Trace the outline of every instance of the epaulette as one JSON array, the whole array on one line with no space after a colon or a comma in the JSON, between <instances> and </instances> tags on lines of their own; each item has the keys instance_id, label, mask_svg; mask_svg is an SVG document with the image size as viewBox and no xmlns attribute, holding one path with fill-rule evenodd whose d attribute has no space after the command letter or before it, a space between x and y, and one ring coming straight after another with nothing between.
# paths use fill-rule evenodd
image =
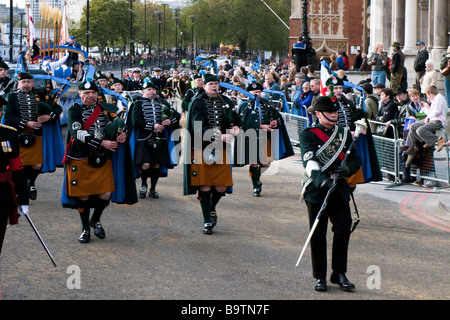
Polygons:
<instances>
[{"instance_id":1,"label":"epaulette","mask_svg":"<svg viewBox=\"0 0 450 320\"><path fill-rule=\"evenodd\" d=\"M3 128L9 129L15 131L17 131L17 129L11 126L6 125L2 124L0 124L0 127Z\"/></svg>"}]
</instances>

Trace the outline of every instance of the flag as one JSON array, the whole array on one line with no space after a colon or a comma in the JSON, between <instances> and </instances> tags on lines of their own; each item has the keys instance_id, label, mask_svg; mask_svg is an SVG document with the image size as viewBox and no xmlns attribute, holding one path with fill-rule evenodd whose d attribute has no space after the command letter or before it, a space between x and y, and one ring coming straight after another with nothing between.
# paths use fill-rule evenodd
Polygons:
<instances>
[{"instance_id":1,"label":"flag","mask_svg":"<svg viewBox=\"0 0 450 320\"><path fill-rule=\"evenodd\" d=\"M61 28L60 32L60 36L59 45L63 45L69 41L69 36L67 20L66 5L66 3L65 3L62 15Z\"/></svg>"},{"instance_id":2,"label":"flag","mask_svg":"<svg viewBox=\"0 0 450 320\"><path fill-rule=\"evenodd\" d=\"M27 9L28 13L28 25L29 43L29 48L32 48L33 46L34 41L36 38L35 32L34 21L32 15L30 11L30 7L28 5Z\"/></svg>"},{"instance_id":3,"label":"flag","mask_svg":"<svg viewBox=\"0 0 450 320\"><path fill-rule=\"evenodd\" d=\"M327 62L325 61L321 61L320 78L320 94L321 96L325 96L327 91L326 81L331 75L331 71Z\"/></svg>"}]
</instances>

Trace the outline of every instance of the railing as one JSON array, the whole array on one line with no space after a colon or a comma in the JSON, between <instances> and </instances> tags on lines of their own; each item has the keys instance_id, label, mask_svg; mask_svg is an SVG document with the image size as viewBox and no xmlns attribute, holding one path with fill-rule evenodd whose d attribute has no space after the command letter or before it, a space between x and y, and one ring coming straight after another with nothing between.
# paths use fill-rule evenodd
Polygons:
<instances>
[{"instance_id":1,"label":"railing","mask_svg":"<svg viewBox=\"0 0 450 320\"><path fill-rule=\"evenodd\" d=\"M377 135L373 133L373 139L376 153L381 171L391 183L391 186L398 186L402 184L404 172L404 168L406 160L400 147L404 144L404 139L398 135L399 130L403 125L393 126L393 138L389 138ZM439 183L439 187L450 187L450 181L449 152L449 147L444 147L440 152L436 152L434 146L429 148L423 149L418 160L412 163L410 167L411 177L418 179L424 179ZM311 119L306 116L299 116L287 113L282 113L290 140L294 147L299 147L299 133L305 128L311 125ZM447 134L445 130L441 129L436 131L436 134L448 140ZM386 125L385 123L374 121L368 121L372 125ZM292 107L292 103L288 104Z\"/></svg>"}]
</instances>

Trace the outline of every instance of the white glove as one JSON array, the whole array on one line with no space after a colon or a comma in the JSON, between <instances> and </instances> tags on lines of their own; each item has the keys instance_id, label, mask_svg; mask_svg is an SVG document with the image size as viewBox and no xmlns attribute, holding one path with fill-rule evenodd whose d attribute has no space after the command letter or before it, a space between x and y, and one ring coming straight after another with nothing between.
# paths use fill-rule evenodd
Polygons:
<instances>
[{"instance_id":1,"label":"white glove","mask_svg":"<svg viewBox=\"0 0 450 320\"><path fill-rule=\"evenodd\" d=\"M21 216L27 214L28 214L29 206L30 205L20 205L19 208L19 215Z\"/></svg>"}]
</instances>

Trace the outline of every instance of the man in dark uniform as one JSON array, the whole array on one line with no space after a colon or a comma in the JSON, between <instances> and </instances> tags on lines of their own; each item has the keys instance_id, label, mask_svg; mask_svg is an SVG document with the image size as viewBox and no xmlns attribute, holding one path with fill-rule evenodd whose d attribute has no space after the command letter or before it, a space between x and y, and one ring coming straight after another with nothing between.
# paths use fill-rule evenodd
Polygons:
<instances>
[{"instance_id":1,"label":"man in dark uniform","mask_svg":"<svg viewBox=\"0 0 450 320\"><path fill-rule=\"evenodd\" d=\"M182 107L183 111L187 111L188 109L189 104L203 89L204 84L202 75L198 74L196 74L192 76L195 86L187 90L182 102Z\"/></svg>"},{"instance_id":2,"label":"man in dark uniform","mask_svg":"<svg viewBox=\"0 0 450 320\"><path fill-rule=\"evenodd\" d=\"M0 96L7 101L9 92L13 89L14 85L14 79L12 79L7 76L9 68L9 66L5 63L1 57L0 58Z\"/></svg>"},{"instance_id":3,"label":"man in dark uniform","mask_svg":"<svg viewBox=\"0 0 450 320\"><path fill-rule=\"evenodd\" d=\"M68 142L66 148L66 154L64 158L65 168L62 203L64 207L77 209L81 218L82 232L78 240L82 243L90 242L90 227L94 228L94 235L101 239L105 238L105 232L101 223L100 218L105 208L109 205L111 198L111 193L117 189L115 185L111 153L116 151L120 144L126 142L127 136L123 120L117 116L117 109L115 105L98 103L99 90L94 81L81 83L79 89L81 104L76 103L69 108L67 124L68 128ZM90 220L90 208L95 208ZM130 180L134 183L134 179Z\"/></svg>"},{"instance_id":4,"label":"man in dark uniform","mask_svg":"<svg viewBox=\"0 0 450 320\"><path fill-rule=\"evenodd\" d=\"M167 81L164 93L165 98L170 102L174 109L181 113L182 110L182 100L187 90L190 86L184 79L180 77L180 72L176 69L172 71L172 76Z\"/></svg>"},{"instance_id":5,"label":"man in dark uniform","mask_svg":"<svg viewBox=\"0 0 450 320\"><path fill-rule=\"evenodd\" d=\"M235 145L235 153L236 158L235 165L239 165L250 164L249 171L253 187L253 196L259 197L262 190L262 183L260 179L263 170L269 167L272 160L279 160L290 156L294 154L290 140L286 130L282 116L269 102L261 97L261 93L264 88L259 82L252 82L247 88L248 92L255 96L255 99L251 99L241 104L238 109L238 112L241 117L242 127L244 131L244 135L237 138ZM240 143L246 143L242 149ZM256 139L251 139L253 132ZM273 133L277 130L277 134Z\"/></svg>"},{"instance_id":6,"label":"man in dark uniform","mask_svg":"<svg viewBox=\"0 0 450 320\"><path fill-rule=\"evenodd\" d=\"M300 135L300 145L305 173L302 194L307 206L310 224L312 226L323 203L326 195L332 184L334 176L338 175L336 187L329 197L328 203L311 239L311 246L313 275L316 280L315 289L319 291L326 291L327 255L326 235L327 231L328 217L333 225L332 269L331 282L339 285L342 290L353 290L355 286L346 279L348 245L350 237L352 220L349 203L351 190L347 182L346 178L357 172L362 162L355 150L348 150L352 141L352 136L348 128L337 126L339 105L328 97L321 97L316 101L315 110L318 123L313 127L306 128ZM346 153L350 152L346 163L342 163Z\"/></svg>"},{"instance_id":7,"label":"man in dark uniform","mask_svg":"<svg viewBox=\"0 0 450 320\"><path fill-rule=\"evenodd\" d=\"M299 36L296 43L293 44L291 51L291 55L294 60L295 60L296 68L296 72L300 72L300 69L308 65L307 58L307 48L302 36Z\"/></svg>"},{"instance_id":8,"label":"man in dark uniform","mask_svg":"<svg viewBox=\"0 0 450 320\"><path fill-rule=\"evenodd\" d=\"M0 154L0 239L0 254L1 254L6 228L8 223L12 225L18 223L18 214L24 213L28 212L29 199L27 182L19 155L19 143L17 130L12 127L0 124L0 143L1 147ZM2 109L0 106L0 119L2 115Z\"/></svg>"},{"instance_id":9,"label":"man in dark uniform","mask_svg":"<svg viewBox=\"0 0 450 320\"><path fill-rule=\"evenodd\" d=\"M20 155L25 171L30 188L30 199L35 200L37 197L37 190L35 185L35 181L40 172L55 171L56 165L61 164L61 157L64 152L64 148L59 123L59 116L62 111L62 107L54 101L50 101L49 97L35 91L34 87L33 76L27 73L18 73L18 89L9 94L9 100L4 112L5 124L9 125L17 129L19 133L20 149ZM47 155L47 151L53 149L57 151L52 152L53 159ZM54 168L46 169L50 166L50 162L56 164ZM46 130L51 126L53 130Z\"/></svg>"},{"instance_id":10,"label":"man in dark uniform","mask_svg":"<svg viewBox=\"0 0 450 320\"><path fill-rule=\"evenodd\" d=\"M204 77L204 91L191 102L187 116L184 154L185 158L184 164L183 195L198 194L204 221L203 234L212 234L217 218L215 207L225 192L230 192L233 184L231 166L227 152L234 137L239 131L240 120L231 100L219 93L219 80L217 76L207 73Z\"/></svg>"},{"instance_id":11,"label":"man in dark uniform","mask_svg":"<svg viewBox=\"0 0 450 320\"><path fill-rule=\"evenodd\" d=\"M143 89L143 98L136 101L131 107L134 130L137 130L137 142L135 152L135 164L139 166L141 180L142 184L139 193L139 198L145 198L148 189L147 180L150 176L151 182L149 193L150 198L159 198L159 193L155 190L158 180L161 175L161 165L168 167L172 165L170 156L168 138L165 131L167 127L177 128L179 125L179 119L172 112L168 102L158 97L156 85L150 81L144 82Z\"/></svg>"},{"instance_id":12,"label":"man in dark uniform","mask_svg":"<svg viewBox=\"0 0 450 320\"><path fill-rule=\"evenodd\" d=\"M153 69L154 75L151 77L151 81L156 85L157 89L157 94L159 95L164 90L166 86L167 78L165 77L161 74L162 71L163 70L157 67Z\"/></svg>"},{"instance_id":13,"label":"man in dark uniform","mask_svg":"<svg viewBox=\"0 0 450 320\"><path fill-rule=\"evenodd\" d=\"M72 68L74 64L75 64L79 61L77 52L70 52L69 57L66 62L68 67ZM76 49L81 49L81 45L77 42L76 43L76 38L75 36L71 36L68 42L67 42L63 45L66 46L72 47Z\"/></svg>"},{"instance_id":14,"label":"man in dark uniform","mask_svg":"<svg viewBox=\"0 0 450 320\"><path fill-rule=\"evenodd\" d=\"M358 184L374 181L382 181L382 175L379 165L371 130L368 128L365 133L361 135L355 144L355 148L357 149L362 161L362 167L356 174L349 179L349 183L355 187ZM329 91L331 97L337 101L339 107L338 114L338 120L337 125L344 127L348 127L351 131L355 131L355 121L368 117L368 114L362 109L356 108L355 104L344 95L343 92L344 83L342 79L337 77L332 76L326 81L326 85Z\"/></svg>"},{"instance_id":15,"label":"man in dark uniform","mask_svg":"<svg viewBox=\"0 0 450 320\"><path fill-rule=\"evenodd\" d=\"M132 78L128 80L124 83L126 89L124 90L128 91L131 91L142 90L142 87L143 81L141 78L140 70L141 69L138 68L134 69L132 74Z\"/></svg>"}]
</instances>

